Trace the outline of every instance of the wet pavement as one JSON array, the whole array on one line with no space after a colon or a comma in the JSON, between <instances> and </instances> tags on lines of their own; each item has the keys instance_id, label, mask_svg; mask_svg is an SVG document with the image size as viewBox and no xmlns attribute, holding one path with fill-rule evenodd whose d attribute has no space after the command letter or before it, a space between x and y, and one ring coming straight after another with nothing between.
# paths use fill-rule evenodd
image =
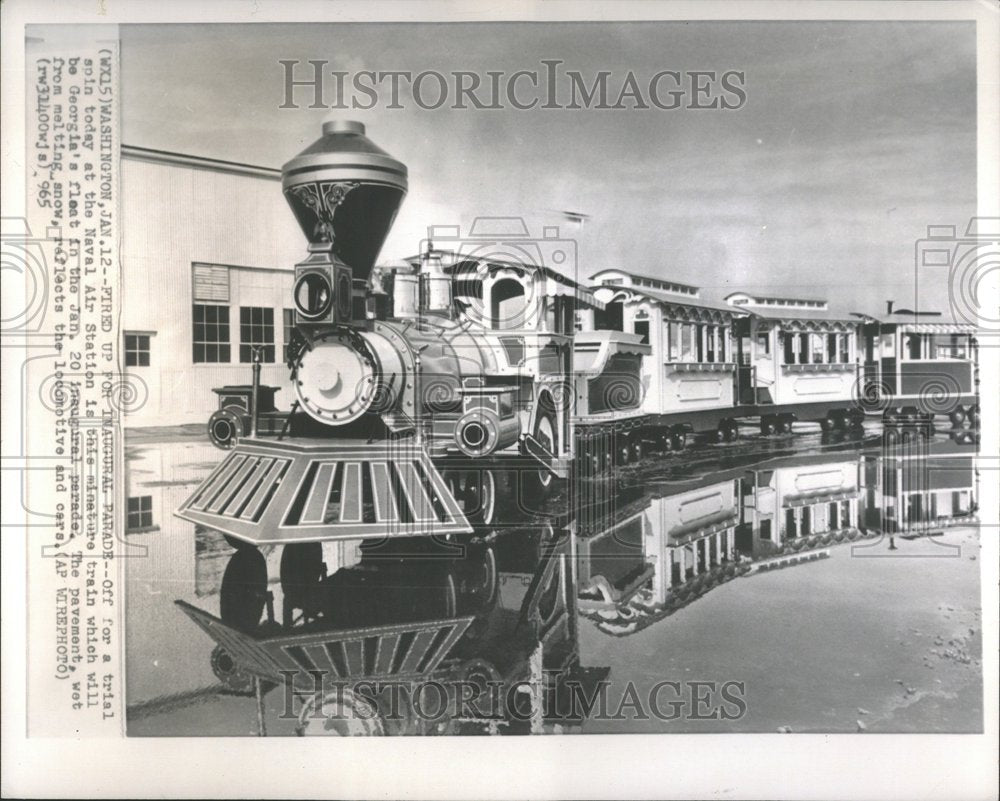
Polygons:
<instances>
[{"instance_id":1,"label":"wet pavement","mask_svg":"<svg viewBox=\"0 0 1000 801\"><path fill-rule=\"evenodd\" d=\"M942 433L903 447L872 429L858 435L821 435L807 425L789 435L695 444L683 453L653 454L606 477L565 484L543 499L527 493L514 474L494 467L470 465L441 469L476 530L448 541L328 542L288 555L280 545L238 552L220 535L172 516L223 456L194 430L135 432L128 441L129 495L151 511L128 539L138 550L127 564L127 702L129 735L240 735L297 733L306 668L327 665L346 680L401 677L409 684L470 682L495 689L504 700L497 709L390 710L378 692L351 707L375 712L376 724L346 726L350 733L709 732L981 732L982 698L979 559L974 448ZM232 650L271 640L286 663L302 669L294 684L263 685L262 722L247 674L234 671L201 625L225 636Z\"/></svg>"}]
</instances>

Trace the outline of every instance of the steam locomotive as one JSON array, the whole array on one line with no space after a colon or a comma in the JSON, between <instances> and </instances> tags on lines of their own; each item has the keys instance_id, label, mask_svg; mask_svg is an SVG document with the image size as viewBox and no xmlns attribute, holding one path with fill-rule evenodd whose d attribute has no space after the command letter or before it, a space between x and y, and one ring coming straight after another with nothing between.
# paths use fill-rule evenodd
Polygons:
<instances>
[{"instance_id":1,"label":"steam locomotive","mask_svg":"<svg viewBox=\"0 0 1000 801\"><path fill-rule=\"evenodd\" d=\"M274 426L273 390L255 403L244 394L244 402L221 406L209 423L209 434L220 447L231 447L241 433L334 437L369 442L416 435L434 456L450 452L469 457L482 457L514 448L541 463L539 481L544 484L565 469L570 428L565 395L571 385L574 311L579 305L594 301L591 293L553 270L538 266L472 258L446 265L433 249L422 255L418 271L405 264L394 272L372 267L407 189L407 168L371 142L358 122L337 121L324 124L322 137L283 167L283 192L309 243L307 258L294 267L295 333L287 354L296 399L284 425ZM491 314L505 316L502 327L487 324ZM561 317L551 328L542 317L556 313ZM493 310L483 306L484 296L494 304ZM235 396L220 390L220 399Z\"/></svg>"}]
</instances>

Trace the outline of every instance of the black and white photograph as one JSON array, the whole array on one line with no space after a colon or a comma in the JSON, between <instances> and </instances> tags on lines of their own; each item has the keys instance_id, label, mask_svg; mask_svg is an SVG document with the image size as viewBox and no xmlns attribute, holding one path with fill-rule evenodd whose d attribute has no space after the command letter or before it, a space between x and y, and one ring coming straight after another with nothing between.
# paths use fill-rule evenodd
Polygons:
<instances>
[{"instance_id":1,"label":"black and white photograph","mask_svg":"<svg viewBox=\"0 0 1000 801\"><path fill-rule=\"evenodd\" d=\"M136 4L5 4L4 93L4 163L3 300L5 796L212 797L862 797L991 798L997 793L997 355L1000 350L997 4L872 2L850 11L835 4L526 4L506 12L478 4L178 5L174 16ZM107 774L45 775L44 760L93 762L108 746Z\"/></svg>"}]
</instances>

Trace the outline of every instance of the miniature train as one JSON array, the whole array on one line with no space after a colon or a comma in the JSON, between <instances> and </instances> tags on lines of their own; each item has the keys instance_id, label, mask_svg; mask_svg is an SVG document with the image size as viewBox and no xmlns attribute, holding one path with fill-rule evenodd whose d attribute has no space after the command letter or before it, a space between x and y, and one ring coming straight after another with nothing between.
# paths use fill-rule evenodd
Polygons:
<instances>
[{"instance_id":1,"label":"miniature train","mask_svg":"<svg viewBox=\"0 0 1000 801\"><path fill-rule=\"evenodd\" d=\"M820 300L762 297L736 291L719 304L702 298L697 287L612 269L601 270L585 286L567 274L569 245L555 235L534 241L522 227L498 239L488 220L478 220L467 238L436 238L421 255L385 268L374 262L407 189L407 167L374 145L355 121L324 123L322 137L283 167L284 194L309 241L309 257L296 266L294 282L295 334L287 356L296 397L290 413L275 411L272 392L255 403L223 388L208 430L215 444L228 449L242 435L319 435L373 439L418 434L432 455L521 455L539 463L542 481L565 475L576 457L589 471L636 459L646 446L679 450L689 434L710 433L723 440L737 437L739 421L756 421L764 434L790 430L794 421L818 421L824 430L860 426L867 415L880 413L889 424L948 414L955 425L978 419L975 327L903 311L879 320L859 314L835 314Z\"/></svg>"}]
</instances>

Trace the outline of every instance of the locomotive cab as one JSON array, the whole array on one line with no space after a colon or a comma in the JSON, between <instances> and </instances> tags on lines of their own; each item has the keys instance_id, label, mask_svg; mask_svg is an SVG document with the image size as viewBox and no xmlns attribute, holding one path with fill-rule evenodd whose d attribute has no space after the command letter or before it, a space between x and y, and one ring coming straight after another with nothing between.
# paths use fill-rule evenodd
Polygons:
<instances>
[{"instance_id":1,"label":"locomotive cab","mask_svg":"<svg viewBox=\"0 0 1000 801\"><path fill-rule=\"evenodd\" d=\"M451 404L438 402L424 409L430 447L436 455L455 455L479 458L521 455L541 464L543 484L553 475L565 475L573 455L568 390L572 381L572 350L576 310L594 308L598 303L591 292L553 268L535 262L490 258L477 254L464 255L460 241L453 250L430 247L425 253L383 268L392 284L392 310L383 324L405 326L407 338L420 329L435 331L437 341L447 343L456 356ZM435 379L436 389L446 379Z\"/></svg>"}]
</instances>

